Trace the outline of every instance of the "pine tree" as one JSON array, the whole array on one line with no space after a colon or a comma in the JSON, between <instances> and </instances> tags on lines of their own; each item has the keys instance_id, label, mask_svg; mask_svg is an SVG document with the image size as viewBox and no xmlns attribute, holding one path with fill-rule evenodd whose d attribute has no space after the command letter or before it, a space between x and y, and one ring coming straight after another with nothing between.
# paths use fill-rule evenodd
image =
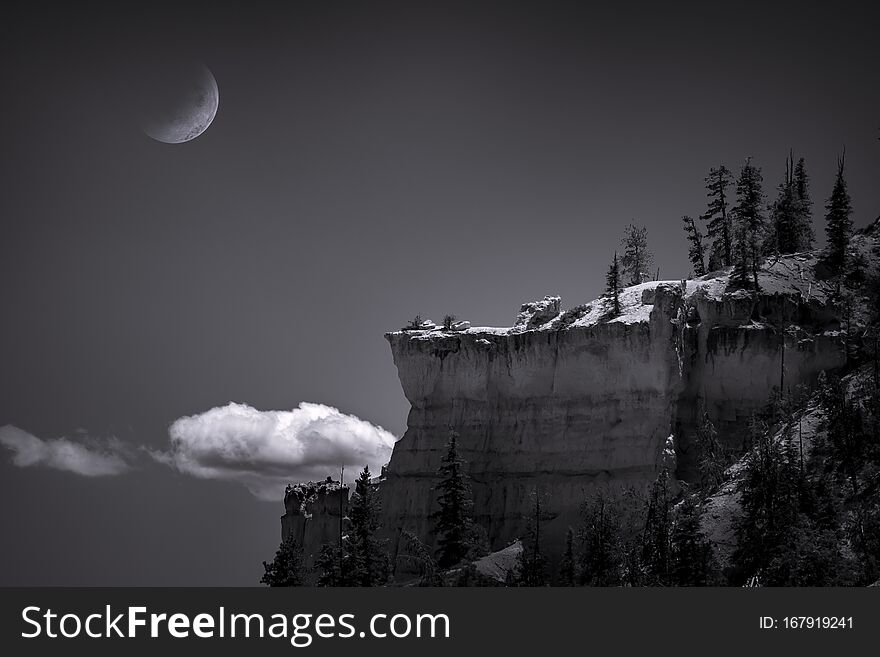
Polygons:
<instances>
[{"instance_id":1,"label":"pine tree","mask_svg":"<svg viewBox=\"0 0 880 657\"><path fill-rule=\"evenodd\" d=\"M802 156L795 166L794 173L795 186L798 200L804 205L808 213L811 212L812 202L809 192L809 177L805 168L805 161Z\"/></svg>"},{"instance_id":2,"label":"pine tree","mask_svg":"<svg viewBox=\"0 0 880 657\"><path fill-rule=\"evenodd\" d=\"M458 434L451 429L446 452L437 473L439 480L437 487L439 491L438 497L439 509L434 515L438 540L438 563L440 567L447 568L458 564L470 555L474 547L474 525L472 517L472 502L471 491L467 475L464 471L464 461L459 457L457 441Z\"/></svg>"},{"instance_id":3,"label":"pine tree","mask_svg":"<svg viewBox=\"0 0 880 657\"><path fill-rule=\"evenodd\" d=\"M764 253L769 254L784 254L793 253L799 250L800 241L798 221L798 204L794 179L792 158L787 156L784 181L779 184L777 198L770 207L771 213L771 223L767 241L765 244Z\"/></svg>"},{"instance_id":4,"label":"pine tree","mask_svg":"<svg viewBox=\"0 0 880 657\"><path fill-rule=\"evenodd\" d=\"M705 493L711 492L718 488L723 481L725 469L727 465L725 451L719 440L717 431L707 412L704 408L701 413L700 422L697 432L698 467L700 490Z\"/></svg>"},{"instance_id":5,"label":"pine tree","mask_svg":"<svg viewBox=\"0 0 880 657\"><path fill-rule=\"evenodd\" d=\"M852 255L848 259L846 270L844 277L847 287L854 289L862 289L868 281L868 274L869 264L863 253L858 251L849 255Z\"/></svg>"},{"instance_id":6,"label":"pine tree","mask_svg":"<svg viewBox=\"0 0 880 657\"><path fill-rule=\"evenodd\" d=\"M609 268L606 278L606 297L611 301L612 307L612 314L614 317L619 316L621 311L619 299L620 281L620 271L617 252L615 251L612 263Z\"/></svg>"},{"instance_id":7,"label":"pine tree","mask_svg":"<svg viewBox=\"0 0 880 657\"><path fill-rule=\"evenodd\" d=\"M670 572L672 583L678 586L707 586L713 584L715 579L715 569L711 543L706 540L700 525L699 503L696 495L686 493L675 509L671 538Z\"/></svg>"},{"instance_id":8,"label":"pine tree","mask_svg":"<svg viewBox=\"0 0 880 657\"><path fill-rule=\"evenodd\" d=\"M342 546L336 545L324 544L315 562L315 569L318 574L317 585L323 587L354 586L354 578L351 573L350 562L346 551Z\"/></svg>"},{"instance_id":9,"label":"pine tree","mask_svg":"<svg viewBox=\"0 0 880 657\"><path fill-rule=\"evenodd\" d=\"M408 530L402 529L401 536L404 546L404 555L399 556L399 558L407 558L412 561L419 567L420 575L419 586L442 586L443 582L438 571L437 564L432 555L430 548L423 543L417 536Z\"/></svg>"},{"instance_id":10,"label":"pine tree","mask_svg":"<svg viewBox=\"0 0 880 657\"><path fill-rule=\"evenodd\" d=\"M664 468L659 474L652 486L648 500L642 546L642 562L647 584L652 585L668 585L670 581L671 524L671 499L668 470Z\"/></svg>"},{"instance_id":11,"label":"pine tree","mask_svg":"<svg viewBox=\"0 0 880 657\"><path fill-rule=\"evenodd\" d=\"M808 188L808 179L802 157L795 166L792 154L786 160L786 169L783 182L778 186L778 195L776 201L770 206L771 216L771 224L764 250L766 254L787 254L808 250L812 245L814 238L811 222L811 204Z\"/></svg>"},{"instance_id":12,"label":"pine tree","mask_svg":"<svg viewBox=\"0 0 880 657\"><path fill-rule=\"evenodd\" d=\"M705 262L705 253L703 243L703 237L693 218L685 214L682 219L689 244L690 244L688 255L693 267L694 276L702 276L706 273Z\"/></svg>"},{"instance_id":13,"label":"pine tree","mask_svg":"<svg viewBox=\"0 0 880 657\"><path fill-rule=\"evenodd\" d=\"M856 406L848 396L846 382L834 377L827 385L824 396L827 412L826 416L829 451L840 474L848 484L853 498L860 494L860 469L867 459L865 452L868 446L867 435L862 426L862 418Z\"/></svg>"},{"instance_id":14,"label":"pine tree","mask_svg":"<svg viewBox=\"0 0 880 657\"><path fill-rule=\"evenodd\" d=\"M833 277L837 279L839 288L841 279L846 269L847 260L846 253L852 231L852 222L851 218L852 210L851 200L847 190L847 186L844 176L844 156L838 159L838 170L832 193L826 205L826 224L825 231L827 238L827 245L824 260Z\"/></svg>"},{"instance_id":15,"label":"pine tree","mask_svg":"<svg viewBox=\"0 0 880 657\"><path fill-rule=\"evenodd\" d=\"M366 465L355 483L355 488L349 508L351 558L354 564L354 578L358 581L358 585L367 587L383 585L388 577L388 559L385 547L386 541L380 541L375 536L380 526L380 505L375 485L371 481L371 473Z\"/></svg>"},{"instance_id":16,"label":"pine tree","mask_svg":"<svg viewBox=\"0 0 880 657\"><path fill-rule=\"evenodd\" d=\"M264 571L260 582L271 587L281 587L300 586L305 583L305 569L302 550L296 541L292 532L281 543L271 564L263 561Z\"/></svg>"},{"instance_id":17,"label":"pine tree","mask_svg":"<svg viewBox=\"0 0 880 657\"><path fill-rule=\"evenodd\" d=\"M581 583L594 586L617 586L621 581L621 512L614 500L606 492L599 490L584 505L582 509L582 524L579 535L582 548L579 558L580 566L579 570Z\"/></svg>"},{"instance_id":18,"label":"pine tree","mask_svg":"<svg viewBox=\"0 0 880 657\"><path fill-rule=\"evenodd\" d=\"M812 202L809 190L809 178L805 168L805 161L802 156L794 167L794 177L795 197L797 205L796 221L799 243L798 250L803 251L811 249L815 240L812 224Z\"/></svg>"},{"instance_id":19,"label":"pine tree","mask_svg":"<svg viewBox=\"0 0 880 657\"><path fill-rule=\"evenodd\" d=\"M649 272L653 258L648 246L646 227L638 227L632 222L625 230L625 234L621 243L624 249L624 253L621 262L623 272L628 276L629 285L637 285L649 279Z\"/></svg>"},{"instance_id":20,"label":"pine tree","mask_svg":"<svg viewBox=\"0 0 880 657\"><path fill-rule=\"evenodd\" d=\"M643 586L656 583L656 579L652 576L650 564L646 564L646 556L651 555L646 550L649 523L648 518L651 502L650 495L646 498L641 490L631 487L624 490L615 500L619 521L618 540L620 584L626 586Z\"/></svg>"},{"instance_id":21,"label":"pine tree","mask_svg":"<svg viewBox=\"0 0 880 657\"><path fill-rule=\"evenodd\" d=\"M818 475L825 489L816 492L815 497L821 501L831 500L832 506L821 509L822 515L816 519L822 528L830 527L843 535L847 552L851 552L853 557L848 563L851 583L862 585L875 582L880 576L880 448L878 420L880 404L875 380L867 367L861 375L842 380L836 376L822 377L820 399L825 412L823 427L827 431L824 440L814 440L812 460L823 466ZM841 566L838 562L834 567L839 571Z\"/></svg>"},{"instance_id":22,"label":"pine tree","mask_svg":"<svg viewBox=\"0 0 880 657\"><path fill-rule=\"evenodd\" d=\"M558 576L559 585L564 586L571 587L576 585L576 569L574 547L574 532L572 528L568 526L566 537L565 549L559 567L559 578Z\"/></svg>"},{"instance_id":23,"label":"pine tree","mask_svg":"<svg viewBox=\"0 0 880 657\"><path fill-rule=\"evenodd\" d=\"M533 494L534 503L528 519L526 540L523 545L523 549L519 556L519 579L522 586L537 587L548 585L547 560L543 550L541 531L542 524L545 518L546 512L542 507L542 501L540 491L536 488Z\"/></svg>"},{"instance_id":24,"label":"pine tree","mask_svg":"<svg viewBox=\"0 0 880 657\"><path fill-rule=\"evenodd\" d=\"M742 273L741 268L746 267L752 279L753 288L758 289L758 273L761 257L760 240L766 221L762 213L763 194L762 185L763 180L760 169L751 164L750 158L742 168L736 185L737 197L737 204L732 208L731 213L735 224L736 278L740 280Z\"/></svg>"},{"instance_id":25,"label":"pine tree","mask_svg":"<svg viewBox=\"0 0 880 657\"><path fill-rule=\"evenodd\" d=\"M742 288L749 287L752 282L752 272L750 254L750 247L748 235L744 228L738 224L735 224L733 229L734 233L733 266L730 276L731 285Z\"/></svg>"},{"instance_id":26,"label":"pine tree","mask_svg":"<svg viewBox=\"0 0 880 657\"><path fill-rule=\"evenodd\" d=\"M732 558L740 573L748 577L760 572L765 583L775 585L787 583L787 575L780 566L786 561L780 558L784 553L789 534L797 521L799 500L797 483L799 476L798 462L790 443L775 439L766 424L754 417L750 425L751 448L744 460L743 477L740 483L742 514L736 524L738 546Z\"/></svg>"},{"instance_id":27,"label":"pine tree","mask_svg":"<svg viewBox=\"0 0 880 657\"><path fill-rule=\"evenodd\" d=\"M733 264L733 235L732 224L728 206L727 189L732 183L732 173L723 165L710 168L709 175L705 178L707 193L709 200L707 212L701 215L701 219L708 222L707 227L708 237L711 241L711 252L709 260L709 269L713 270Z\"/></svg>"}]
</instances>

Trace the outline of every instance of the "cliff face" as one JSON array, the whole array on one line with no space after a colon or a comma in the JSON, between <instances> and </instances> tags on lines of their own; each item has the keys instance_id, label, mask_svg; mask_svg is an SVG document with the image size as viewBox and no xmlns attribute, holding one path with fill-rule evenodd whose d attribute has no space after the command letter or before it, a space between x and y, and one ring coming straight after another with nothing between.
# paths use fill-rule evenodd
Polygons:
<instances>
[{"instance_id":1,"label":"cliff face","mask_svg":"<svg viewBox=\"0 0 880 657\"><path fill-rule=\"evenodd\" d=\"M285 514L281 517L282 541L292 534L302 548L305 564L310 567L314 564L324 544L338 545L341 521L348 511L349 488L329 479L325 481L304 483L288 486L284 498Z\"/></svg>"},{"instance_id":2,"label":"cliff face","mask_svg":"<svg viewBox=\"0 0 880 657\"><path fill-rule=\"evenodd\" d=\"M536 488L548 496L547 550L561 551L566 527L576 524L579 505L597 484L642 486L653 479L667 454L667 441L672 435L679 477L688 478L693 473L692 437L700 410L704 407L730 445L740 446L749 415L766 404L773 388L812 381L820 371L840 367L846 360L840 320L830 300L831 286L815 279L813 255L788 256L767 264L760 274L760 294L731 290L723 272L689 281L646 283L621 292L622 315L612 318L604 299L560 313L557 297L524 305L513 329L471 328L462 331L426 330L397 331L387 334L404 393L411 404L407 431L395 447L380 490L388 528L404 527L432 542L430 514L436 509L435 476L451 427L460 434L459 445L472 479L476 520L486 528L494 550L523 535L532 493Z\"/></svg>"}]
</instances>

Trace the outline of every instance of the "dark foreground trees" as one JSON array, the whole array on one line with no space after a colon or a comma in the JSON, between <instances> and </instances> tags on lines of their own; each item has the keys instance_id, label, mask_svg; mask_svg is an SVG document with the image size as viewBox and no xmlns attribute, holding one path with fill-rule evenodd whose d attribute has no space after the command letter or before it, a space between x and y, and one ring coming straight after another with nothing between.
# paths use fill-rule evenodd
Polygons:
<instances>
[{"instance_id":1,"label":"dark foreground trees","mask_svg":"<svg viewBox=\"0 0 880 657\"><path fill-rule=\"evenodd\" d=\"M527 518L526 538L523 542L523 548L518 560L518 576L515 583L521 586L536 587L546 586L550 584L547 559L542 534L542 526L549 517L546 507L547 502L540 490L536 487L532 494L532 508Z\"/></svg>"},{"instance_id":2,"label":"dark foreground trees","mask_svg":"<svg viewBox=\"0 0 880 657\"><path fill-rule=\"evenodd\" d=\"M303 560L302 549L291 534L281 543L271 563L263 562L264 572L260 582L271 587L279 587L300 586L305 584L306 572Z\"/></svg>"},{"instance_id":3,"label":"dark foreground trees","mask_svg":"<svg viewBox=\"0 0 880 657\"><path fill-rule=\"evenodd\" d=\"M386 583L390 574L390 565L387 549L387 541L378 539L378 533L381 527L381 511L376 486L373 482L369 468L365 466L356 480L349 504L347 517L342 520L339 542L335 545L324 544L316 561L317 581L318 586L380 586Z\"/></svg>"},{"instance_id":4,"label":"dark foreground trees","mask_svg":"<svg viewBox=\"0 0 880 657\"><path fill-rule=\"evenodd\" d=\"M566 535L565 547L559 568L559 574L556 585L570 587L575 586L577 582L577 567L575 551L575 536L572 527L568 527Z\"/></svg>"},{"instance_id":5,"label":"dark foreground trees","mask_svg":"<svg viewBox=\"0 0 880 657\"><path fill-rule=\"evenodd\" d=\"M353 578L358 585L367 587L383 585L387 580L389 573L389 562L387 554L387 541L378 539L377 534L381 525L380 506L376 485L373 483L369 467L365 466L355 483L355 489L349 505L349 542L353 565Z\"/></svg>"},{"instance_id":6,"label":"dark foreground trees","mask_svg":"<svg viewBox=\"0 0 880 657\"><path fill-rule=\"evenodd\" d=\"M581 585L600 586L615 586L621 584L625 567L622 545L627 539L623 534L624 499L603 490L599 490L589 497L581 509L581 525L579 533L580 550L578 556L578 580Z\"/></svg>"},{"instance_id":7,"label":"dark foreground trees","mask_svg":"<svg viewBox=\"0 0 880 657\"><path fill-rule=\"evenodd\" d=\"M808 475L801 467L798 453L790 441L775 439L771 433L765 432L755 437L755 445L746 458L744 476L741 487L742 515L736 524L738 547L733 556L734 571L731 576L731 583L736 584L751 581L773 586L826 586L852 583L852 565L844 558L839 523L840 497L831 479L817 472Z\"/></svg>"},{"instance_id":8,"label":"dark foreground trees","mask_svg":"<svg viewBox=\"0 0 880 657\"><path fill-rule=\"evenodd\" d=\"M646 493L631 489L615 491L600 489L593 493L582 506L582 520L577 536L572 579L582 585L595 586L701 586L718 583L718 578L711 547L700 527L698 498L686 491L683 495L674 494L671 487L669 473L664 470Z\"/></svg>"},{"instance_id":9,"label":"dark foreground trees","mask_svg":"<svg viewBox=\"0 0 880 657\"><path fill-rule=\"evenodd\" d=\"M458 433L451 429L446 451L437 474L439 481L437 485L439 510L434 514L436 532L438 537L437 561L441 569L455 566L466 560L480 556L486 552L485 539L479 527L473 522L473 503L469 479L464 469L464 462L459 454Z\"/></svg>"},{"instance_id":10,"label":"dark foreground trees","mask_svg":"<svg viewBox=\"0 0 880 657\"><path fill-rule=\"evenodd\" d=\"M877 430L877 387L868 364L848 378L823 377L813 403L819 422L807 446L799 435L800 415L806 406L789 413L779 431L755 431L753 449L745 457L741 486L742 516L736 524L738 547L733 556L734 569L729 581L735 584L754 578L764 585L794 586L865 585L880 579L880 437Z\"/></svg>"},{"instance_id":11,"label":"dark foreground trees","mask_svg":"<svg viewBox=\"0 0 880 657\"><path fill-rule=\"evenodd\" d=\"M675 507L674 520L671 530L669 564L669 582L679 586L707 586L720 584L720 579L714 559L712 547L703 534L700 519L699 495L686 491L680 503Z\"/></svg>"},{"instance_id":12,"label":"dark foreground trees","mask_svg":"<svg viewBox=\"0 0 880 657\"><path fill-rule=\"evenodd\" d=\"M707 494L718 488L724 480L724 472L728 464L727 451L719 440L718 433L706 409L701 409L699 416L699 422L696 434L697 464L699 478L697 483L700 491Z\"/></svg>"}]
</instances>

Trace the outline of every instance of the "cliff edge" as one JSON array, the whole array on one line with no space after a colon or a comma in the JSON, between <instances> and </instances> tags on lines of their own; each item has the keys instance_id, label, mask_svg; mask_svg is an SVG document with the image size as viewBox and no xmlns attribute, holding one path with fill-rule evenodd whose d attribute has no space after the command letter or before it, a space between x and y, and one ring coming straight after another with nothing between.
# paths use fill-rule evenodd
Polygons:
<instances>
[{"instance_id":1,"label":"cliff edge","mask_svg":"<svg viewBox=\"0 0 880 657\"><path fill-rule=\"evenodd\" d=\"M765 406L773 391L813 382L821 371L838 369L846 363L848 328L857 324L864 307L840 304L833 283L823 280L817 252L767 258L759 272L759 291L734 288L728 269L691 280L648 282L620 291L621 313L613 317L605 297L563 311L558 296L523 305L513 328L473 327L465 321L445 330L430 323L386 334L404 393L411 405L406 432L395 446L380 489L387 528L405 528L433 542L431 513L436 510L435 477L450 431L454 429L473 484L475 519L486 528L493 549L499 549L524 535L531 494L536 488L548 497L551 518L546 526L547 549L560 553L567 527L576 525L579 507L594 486L644 485L653 480L674 445L675 474L686 481L695 475L693 436L699 414L705 409L729 447L740 448L749 416ZM876 264L878 231L869 228L853 238L853 247Z\"/></svg>"}]
</instances>

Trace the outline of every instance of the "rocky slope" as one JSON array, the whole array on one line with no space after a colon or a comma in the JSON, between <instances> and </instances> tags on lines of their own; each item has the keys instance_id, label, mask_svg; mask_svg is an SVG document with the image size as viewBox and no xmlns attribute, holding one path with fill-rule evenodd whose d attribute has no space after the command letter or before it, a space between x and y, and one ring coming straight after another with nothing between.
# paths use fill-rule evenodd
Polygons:
<instances>
[{"instance_id":1,"label":"rocky slope","mask_svg":"<svg viewBox=\"0 0 880 657\"><path fill-rule=\"evenodd\" d=\"M817 255L809 253L767 259L759 275L760 293L731 289L727 272L715 272L695 280L649 282L621 292L622 314L612 318L605 298L562 312L558 296L523 305L513 328L470 327L467 323L446 331L427 322L421 330L402 330L386 334L404 392L411 405L406 433L396 445L380 489L388 528L404 527L432 542L430 514L435 510L435 475L451 429L455 430L472 478L476 518L487 530L493 550L524 534L530 494L536 489L548 495L552 519L546 525L547 548L559 552L567 526L576 524L579 505L595 485L643 485L655 477L672 436L679 478L693 475L692 436L700 409L705 408L728 444L739 447L749 415L765 405L774 387L810 382L823 370L839 369L846 361L845 324L852 320L832 301L833 285L816 278ZM856 241L862 251L876 256L878 231L868 231Z\"/></svg>"},{"instance_id":2,"label":"rocky slope","mask_svg":"<svg viewBox=\"0 0 880 657\"><path fill-rule=\"evenodd\" d=\"M719 568L724 572L730 567L733 554L737 547L736 524L742 513L741 504L741 487L744 476L745 461L741 457L726 470L723 483L716 491L703 501L701 508L701 527L708 541L712 544L714 557ZM824 410L814 399L811 404L774 435L774 441L788 443L792 442L796 448L808 455L818 435L824 432Z\"/></svg>"}]
</instances>

